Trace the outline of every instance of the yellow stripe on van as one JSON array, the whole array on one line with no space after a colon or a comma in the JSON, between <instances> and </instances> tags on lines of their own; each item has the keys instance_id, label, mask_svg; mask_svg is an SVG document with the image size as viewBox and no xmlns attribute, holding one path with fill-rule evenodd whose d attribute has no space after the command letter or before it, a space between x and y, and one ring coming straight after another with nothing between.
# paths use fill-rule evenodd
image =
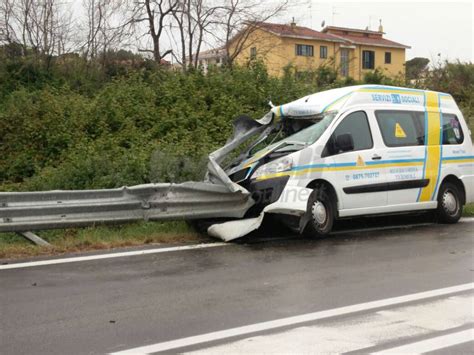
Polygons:
<instances>
[{"instance_id":1,"label":"yellow stripe on van","mask_svg":"<svg viewBox=\"0 0 474 355\"><path fill-rule=\"evenodd\" d=\"M443 161L443 164L457 164L470 163L474 163L474 158L458 158L460 159L456 159Z\"/></svg>"},{"instance_id":2,"label":"yellow stripe on van","mask_svg":"<svg viewBox=\"0 0 474 355\"><path fill-rule=\"evenodd\" d=\"M426 92L426 102L428 133L426 138L427 140L426 153L425 178L429 179L429 183L426 187L422 188L419 201L430 201L436 188L437 179L438 175L441 156L440 136L441 132L441 115L439 107L439 95L434 92Z\"/></svg>"}]
</instances>

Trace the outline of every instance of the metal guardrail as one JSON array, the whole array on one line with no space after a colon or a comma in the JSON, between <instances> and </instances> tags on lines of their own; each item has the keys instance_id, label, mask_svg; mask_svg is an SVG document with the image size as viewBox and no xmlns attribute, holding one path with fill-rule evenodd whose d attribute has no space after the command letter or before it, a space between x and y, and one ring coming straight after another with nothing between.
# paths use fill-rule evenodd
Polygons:
<instances>
[{"instance_id":1,"label":"metal guardrail","mask_svg":"<svg viewBox=\"0 0 474 355\"><path fill-rule=\"evenodd\" d=\"M245 117L238 118L234 123L234 135L224 146L209 154L208 171L204 182L187 182L179 184L160 183L118 188L118 189L23 192L0 192L0 232L17 232L36 244L47 245L47 242L32 233L32 231L72 227L78 227L104 223L124 223L142 220L151 221L216 218L242 218L246 212L254 203L248 191L231 181L220 165L227 155L241 144L257 134L263 135L271 129L269 117L264 122L254 121Z\"/></svg>"},{"instance_id":2,"label":"metal guardrail","mask_svg":"<svg viewBox=\"0 0 474 355\"><path fill-rule=\"evenodd\" d=\"M0 232L20 232L70 227L86 226L101 223L121 223L142 220L149 221L230 217L241 218L254 202L246 191L237 191L231 192L227 186L205 182L187 182L180 184L169 184L165 183L140 185L115 189L70 191L14 192L0 192Z\"/></svg>"}]
</instances>

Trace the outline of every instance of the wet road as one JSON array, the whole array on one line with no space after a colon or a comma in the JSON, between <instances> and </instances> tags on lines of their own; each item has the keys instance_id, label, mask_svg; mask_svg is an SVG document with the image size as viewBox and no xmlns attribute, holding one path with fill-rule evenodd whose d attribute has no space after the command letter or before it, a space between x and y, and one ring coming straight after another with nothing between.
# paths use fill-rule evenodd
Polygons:
<instances>
[{"instance_id":1,"label":"wet road","mask_svg":"<svg viewBox=\"0 0 474 355\"><path fill-rule=\"evenodd\" d=\"M420 348L427 352L460 354L473 352L474 292L474 266L473 259L474 219L466 219L456 225L447 226L434 224L377 230L353 230L367 226L367 220L338 231L334 236L320 240L300 238L270 238L274 235L262 235L253 242L248 239L242 243L129 256L43 265L33 264L18 268L8 265L0 266L0 353L5 354L81 354L119 352L129 350L133 353L163 351L168 352L235 353L290 352L333 353L348 352L362 353L383 351L414 352Z\"/></svg>"}]
</instances>

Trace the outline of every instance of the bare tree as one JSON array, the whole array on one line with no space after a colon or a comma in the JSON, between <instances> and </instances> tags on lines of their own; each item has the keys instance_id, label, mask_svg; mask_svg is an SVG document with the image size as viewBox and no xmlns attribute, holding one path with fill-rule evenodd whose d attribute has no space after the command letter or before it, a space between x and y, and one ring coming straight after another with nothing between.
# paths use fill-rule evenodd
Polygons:
<instances>
[{"instance_id":1,"label":"bare tree","mask_svg":"<svg viewBox=\"0 0 474 355\"><path fill-rule=\"evenodd\" d=\"M178 29L180 40L181 63L184 68L189 67L198 68L199 54L201 50L205 35L211 25L217 22L217 15L222 6L215 6L213 1L199 0L182 0L179 5L172 13Z\"/></svg>"},{"instance_id":2,"label":"bare tree","mask_svg":"<svg viewBox=\"0 0 474 355\"><path fill-rule=\"evenodd\" d=\"M172 12L175 23L176 23L179 34L179 46L173 33L169 36L174 40L175 44L179 47L179 51L181 58L178 57L177 53L173 52L173 56L181 65L185 71L187 67L187 57L186 59L187 48L186 44L187 40L187 33L186 28L188 20L190 14L189 9L189 4L191 0L182 0L178 5Z\"/></svg>"},{"instance_id":3,"label":"bare tree","mask_svg":"<svg viewBox=\"0 0 474 355\"><path fill-rule=\"evenodd\" d=\"M58 0L1 0L0 12L4 25L2 25L5 41L11 43L15 42L22 45L24 54L30 49L38 55L50 57L54 54L60 54L65 50L70 32L72 24L71 18L68 14L63 3Z\"/></svg>"},{"instance_id":4,"label":"bare tree","mask_svg":"<svg viewBox=\"0 0 474 355\"><path fill-rule=\"evenodd\" d=\"M81 48L86 57L95 58L101 53L104 55L111 47L119 45L121 41L125 39L124 35L127 31L127 23L123 18L121 9L124 4L123 0L83 0L83 6L86 11L86 23L85 27L86 37L84 43Z\"/></svg>"},{"instance_id":5,"label":"bare tree","mask_svg":"<svg viewBox=\"0 0 474 355\"><path fill-rule=\"evenodd\" d=\"M223 7L217 6L207 6L204 4L204 0L194 0L194 12L196 27L196 47L194 59L194 67L197 68L199 56L203 42L205 34L209 31L209 27L218 21L216 16ZM190 49L190 58L192 58L192 52Z\"/></svg>"},{"instance_id":6,"label":"bare tree","mask_svg":"<svg viewBox=\"0 0 474 355\"><path fill-rule=\"evenodd\" d=\"M162 39L165 28L165 26L169 24L169 17L172 16L173 12L180 4L181 0L136 0L132 2L133 6L131 18L129 22L135 25L142 23L145 23L147 29L146 34L151 40L152 48L139 48L139 52L147 52L152 54L153 58L157 63L161 63L162 59L174 51L170 48L163 50L162 47Z\"/></svg>"},{"instance_id":7,"label":"bare tree","mask_svg":"<svg viewBox=\"0 0 474 355\"><path fill-rule=\"evenodd\" d=\"M19 41L16 37L15 31L13 25L14 27L14 5L13 0L0 0L0 43L5 43L9 44Z\"/></svg>"}]
</instances>

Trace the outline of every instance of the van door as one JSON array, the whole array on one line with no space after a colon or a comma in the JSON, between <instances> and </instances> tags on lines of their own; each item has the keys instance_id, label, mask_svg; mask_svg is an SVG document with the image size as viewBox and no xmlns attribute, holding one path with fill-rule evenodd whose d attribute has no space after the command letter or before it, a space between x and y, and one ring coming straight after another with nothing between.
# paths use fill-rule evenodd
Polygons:
<instances>
[{"instance_id":1,"label":"van door","mask_svg":"<svg viewBox=\"0 0 474 355\"><path fill-rule=\"evenodd\" d=\"M408 206L417 202L421 190L429 185L434 176L425 176L424 172L425 144L425 111L383 110L375 110L374 112L379 129L382 136L385 147L380 151L383 158L382 163L386 166L387 188L387 206L404 205ZM432 184L436 184L435 180Z\"/></svg>"},{"instance_id":2,"label":"van door","mask_svg":"<svg viewBox=\"0 0 474 355\"><path fill-rule=\"evenodd\" d=\"M384 170L366 163L378 158L377 152L379 143L375 144L372 134L374 123L370 124L369 117L365 111L356 111L348 114L340 120L330 137L322 155L331 156L334 161L330 170L340 202L339 209L347 210L356 209L364 209L385 206L387 202L387 193L383 188L385 180ZM359 214L365 213L363 210L357 213L345 211L344 215ZM366 211L372 213L374 211Z\"/></svg>"}]
</instances>

